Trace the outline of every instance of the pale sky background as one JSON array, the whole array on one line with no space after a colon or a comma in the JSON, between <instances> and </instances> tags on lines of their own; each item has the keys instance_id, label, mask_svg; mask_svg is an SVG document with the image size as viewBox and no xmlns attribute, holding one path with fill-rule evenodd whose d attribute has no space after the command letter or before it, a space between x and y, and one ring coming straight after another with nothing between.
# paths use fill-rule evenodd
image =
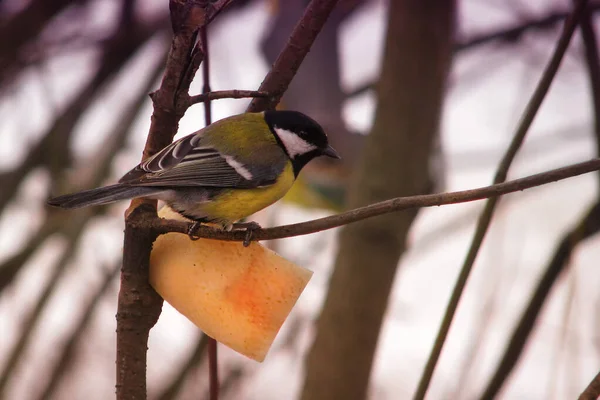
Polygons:
<instances>
[{"instance_id":1,"label":"pale sky background","mask_svg":"<svg viewBox=\"0 0 600 400\"><path fill-rule=\"evenodd\" d=\"M588 209L597 194L595 173L504 197L471 276L429 392L429 399L468 399L479 394L503 349L511 330L558 241ZM559 30L527 35L517 45L481 47L455 57L441 128L448 191L488 185L557 40ZM410 398L415 389L473 233L474 222L483 202L423 209L410 235L410 248L401 263L378 346L370 398L385 400ZM501 399L574 399L600 368L600 341L597 332L600 239L596 236L577 248L568 271L557 284L518 367L502 394ZM241 365L246 373L240 393L244 399L276 400L294 398L302 382L302 356L312 341L311 321L316 318L325 294L335 248L335 230L281 242L281 255L315 272L266 359L261 365L220 346L220 371ZM594 158L590 93L579 39L577 35L509 176L514 178ZM118 260L122 242L124 202L114 207L109 218L96 219L84 235L80 252L61 284L60 296L54 296L37 331L38 339L26 354L10 398L24 399L54 356L54 348L70 330L71 313L78 309L77 299L99 283L108 266ZM40 67L11 97L0 101L0 169L16 163L52 115L52 110L62 107L94 64L94 53L66 55ZM212 89L256 89L268 68L257 51L268 18L266 6L258 4L219 24L211 33ZM117 285L95 314L88 344L80 349L85 360L77 366L77 379L64 389L91 400L110 398L114 392L114 341ZM377 77L385 19L385 2L376 1L345 24L340 45L343 83L349 90ZM30 262L36 267L23 270L15 284L0 296L0 363L19 331L20 317L28 310L62 249L61 238L53 238ZM150 390L160 386L193 346L199 330L166 304L161 318L151 334L148 368ZM533 1L522 3L463 1L460 5L460 37L515 24L515 19L544 14L550 9L566 8L570 1ZM132 95L124 88L153 67L159 37L137 59L129 72L79 125L75 148L83 156L102 143L105 125L119 112L119 101ZM42 219L41 201L46 195L47 175L37 170L22 188L21 205L13 204L0 220L0 259L9 256ZM113 181L138 162L149 126L150 106L149 100L126 147L113 166ZM347 104L344 118L353 127L367 132L372 118L374 99L369 93ZM105 0L86 29L101 34L115 10L116 1ZM280 205L277 223L301 221L324 215L322 211L309 211ZM180 136L203 127L203 107L195 105L180 123ZM215 120L242 111L246 101L222 100L212 103ZM468 351L476 351L466 386L455 387ZM197 372L197 386L205 387L206 368ZM156 12L166 1L153 0L147 12ZM297 335L292 347L281 348L291 333ZM473 350L478 335L485 335L481 346ZM322 250L313 255L306 251L318 245ZM199 92L202 84L198 79L191 91ZM88 390L91 379L95 382L93 391ZM35 353L37 365L30 365Z\"/></svg>"}]
</instances>

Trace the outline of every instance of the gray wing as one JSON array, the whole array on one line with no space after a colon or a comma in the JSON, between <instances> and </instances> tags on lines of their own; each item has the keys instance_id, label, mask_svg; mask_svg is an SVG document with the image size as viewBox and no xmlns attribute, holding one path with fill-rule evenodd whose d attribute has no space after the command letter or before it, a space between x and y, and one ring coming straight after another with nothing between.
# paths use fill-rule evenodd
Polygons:
<instances>
[{"instance_id":1,"label":"gray wing","mask_svg":"<svg viewBox=\"0 0 600 400\"><path fill-rule=\"evenodd\" d=\"M172 187L221 187L252 188L274 184L284 165L253 166L248 166L229 155L223 154L214 148L203 143L201 133L189 135L173 143L137 166L123 177L119 182L137 186Z\"/></svg>"}]
</instances>

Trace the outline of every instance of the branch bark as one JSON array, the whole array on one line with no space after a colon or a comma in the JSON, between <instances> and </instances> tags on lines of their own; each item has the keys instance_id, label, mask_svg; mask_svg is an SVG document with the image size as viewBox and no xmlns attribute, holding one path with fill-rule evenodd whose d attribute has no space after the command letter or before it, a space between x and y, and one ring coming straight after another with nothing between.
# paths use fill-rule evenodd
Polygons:
<instances>
[{"instance_id":1,"label":"branch bark","mask_svg":"<svg viewBox=\"0 0 600 400\"><path fill-rule=\"evenodd\" d=\"M221 91L212 91L189 97L189 101L188 106L190 106L198 103L202 103L214 100L223 99L233 99L248 98L263 97L267 97L270 95L268 93L259 91L243 90L225 90Z\"/></svg>"},{"instance_id":2,"label":"branch bark","mask_svg":"<svg viewBox=\"0 0 600 400\"><path fill-rule=\"evenodd\" d=\"M149 267L150 251L157 236L147 229L137 228L130 220L150 219L155 215L156 209L150 205L144 204L134 209L127 217L124 238L123 267L121 271L121 280L116 318L117 322L117 362L116 394L118 400L141 399L146 399L146 369L148 334L157 321L162 308L163 300L153 289L149 283Z\"/></svg>"},{"instance_id":3,"label":"branch bark","mask_svg":"<svg viewBox=\"0 0 600 400\"><path fill-rule=\"evenodd\" d=\"M138 200L133 200L127 213L125 224L124 251L117 314L117 378L116 387L117 399L145 399L147 394L146 383L146 368L147 346L149 332L159 318L163 301L150 285L148 279L150 254L156 235L153 231L143 228L144 222L156 219L156 202ZM189 102L189 86L203 58L203 54L196 42L199 29L209 23L231 0L202 1L186 0L169 0L171 22L174 34L163 77L159 89L151 95L153 103L153 111L150 128L143 154L142 159L149 157L169 144L177 131L179 121L187 109Z\"/></svg>"},{"instance_id":4,"label":"branch bark","mask_svg":"<svg viewBox=\"0 0 600 400\"><path fill-rule=\"evenodd\" d=\"M462 203L496 197L516 192L592 172L600 170L600 158L583 162L510 181L470 190L435 194L400 197L371 204L338 214L305 222L270 228L252 230L252 241L279 239L309 234L346 225L385 214L416 208L437 206ZM244 241L246 236L245 231L234 231L230 232L202 225L195 234L200 237L228 241ZM191 224L180 221L161 219L156 219L149 222L149 227L159 234L174 232L188 234Z\"/></svg>"}]
</instances>

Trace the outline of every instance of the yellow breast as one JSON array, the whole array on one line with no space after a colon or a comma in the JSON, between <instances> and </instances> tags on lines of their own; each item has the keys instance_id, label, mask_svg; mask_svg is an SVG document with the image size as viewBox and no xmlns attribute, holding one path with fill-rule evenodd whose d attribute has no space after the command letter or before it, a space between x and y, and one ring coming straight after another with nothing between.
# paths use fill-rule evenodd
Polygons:
<instances>
[{"instance_id":1,"label":"yellow breast","mask_svg":"<svg viewBox=\"0 0 600 400\"><path fill-rule=\"evenodd\" d=\"M292 186L295 180L291 162L288 162L283 172L275 184L262 188L229 190L224 192L202 207L203 211L213 219L231 222L237 221L255 213L260 210L272 204L284 196Z\"/></svg>"}]
</instances>

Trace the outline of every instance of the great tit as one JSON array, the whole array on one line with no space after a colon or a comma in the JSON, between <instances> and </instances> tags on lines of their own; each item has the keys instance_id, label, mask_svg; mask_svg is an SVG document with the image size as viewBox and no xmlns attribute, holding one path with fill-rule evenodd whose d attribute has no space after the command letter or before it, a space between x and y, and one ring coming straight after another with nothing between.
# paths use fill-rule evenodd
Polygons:
<instances>
[{"instance_id":1,"label":"great tit","mask_svg":"<svg viewBox=\"0 0 600 400\"><path fill-rule=\"evenodd\" d=\"M122 177L117 184L52 198L48 201L48 205L65 208L76 208L111 203L116 201L141 197L161 200L185 217L199 223L217 223L228 229L234 223L274 203L288 192L303 167L314 158L320 156L340 158L336 151L328 144L328 139L320 124L300 112L286 110L257 113L246 113L225 118L174 142L138 165Z\"/></svg>"}]
</instances>

